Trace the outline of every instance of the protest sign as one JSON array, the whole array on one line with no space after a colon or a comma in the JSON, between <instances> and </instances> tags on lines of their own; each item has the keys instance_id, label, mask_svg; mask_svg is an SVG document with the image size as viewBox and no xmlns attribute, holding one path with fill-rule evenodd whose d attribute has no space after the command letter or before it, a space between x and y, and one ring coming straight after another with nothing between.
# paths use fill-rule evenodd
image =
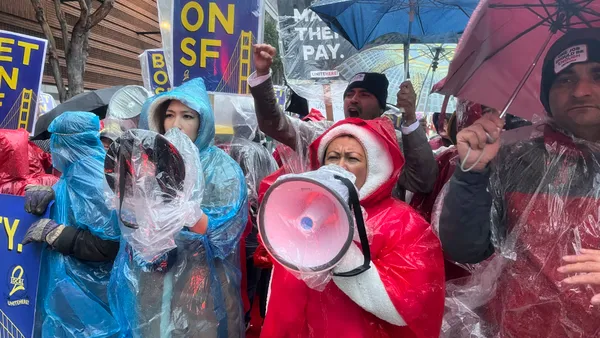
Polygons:
<instances>
[{"instance_id":1,"label":"protest sign","mask_svg":"<svg viewBox=\"0 0 600 338\"><path fill-rule=\"evenodd\" d=\"M237 1L233 0L200 1L188 0L158 0L159 17L165 55L172 85L177 86L190 79L203 77L208 91L242 94L248 93L247 79L252 71L252 44L262 41L262 15L263 11L262 0Z\"/></svg>"},{"instance_id":2,"label":"protest sign","mask_svg":"<svg viewBox=\"0 0 600 338\"><path fill-rule=\"evenodd\" d=\"M159 49L150 49L152 50L147 50L139 56L142 70L142 76L145 88L150 91L155 95L170 90L171 88L166 62L163 50Z\"/></svg>"},{"instance_id":3,"label":"protest sign","mask_svg":"<svg viewBox=\"0 0 600 338\"><path fill-rule=\"evenodd\" d=\"M143 82L144 82L144 87L155 95L162 93L171 89L164 53L161 49L154 49L150 50L147 50L139 56L141 65Z\"/></svg>"},{"instance_id":4,"label":"protest sign","mask_svg":"<svg viewBox=\"0 0 600 338\"><path fill-rule=\"evenodd\" d=\"M280 33L280 43L283 48L280 52L284 65L286 80L302 80L337 79L341 75L335 68L358 51L341 36L333 32L309 7L312 0L278 0L278 9Z\"/></svg>"},{"instance_id":5,"label":"protest sign","mask_svg":"<svg viewBox=\"0 0 600 338\"><path fill-rule=\"evenodd\" d=\"M32 132L35 121L37 106L36 100L41 86L46 53L47 40L6 31L0 30L0 129L15 129L22 128Z\"/></svg>"},{"instance_id":6,"label":"protest sign","mask_svg":"<svg viewBox=\"0 0 600 338\"><path fill-rule=\"evenodd\" d=\"M0 234L0 250L2 259L0 261L0 287L1 291L0 312L0 337L32 337L33 333L37 290L40 267L40 258L42 245L35 243L24 246L20 244L31 224L41 218L27 213L24 208L25 201L24 197L7 195L0 195L0 226L3 230Z\"/></svg>"}]
</instances>

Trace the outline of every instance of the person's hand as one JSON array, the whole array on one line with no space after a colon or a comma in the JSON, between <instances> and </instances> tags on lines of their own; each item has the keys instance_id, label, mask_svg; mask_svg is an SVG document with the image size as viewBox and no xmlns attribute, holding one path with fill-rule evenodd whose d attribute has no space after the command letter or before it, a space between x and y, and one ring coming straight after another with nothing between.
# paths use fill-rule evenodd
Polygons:
<instances>
[{"instance_id":1,"label":"person's hand","mask_svg":"<svg viewBox=\"0 0 600 338\"><path fill-rule=\"evenodd\" d=\"M28 230L22 242L23 245L26 245L32 242L45 242L51 245L56 241L64 229L64 225L59 225L54 221L50 219L40 219L32 224Z\"/></svg>"},{"instance_id":2,"label":"person's hand","mask_svg":"<svg viewBox=\"0 0 600 338\"><path fill-rule=\"evenodd\" d=\"M25 211L31 214L37 215L39 216L43 215L46 210L49 203L55 199L55 195L54 191L52 187L37 185L27 185L25 188Z\"/></svg>"},{"instance_id":3,"label":"person's hand","mask_svg":"<svg viewBox=\"0 0 600 338\"><path fill-rule=\"evenodd\" d=\"M457 135L457 148L459 155L461 164L464 163L463 169L472 168L471 171L483 171L489 162L495 158L500 148L500 134L505 122L495 113L489 113L480 118L472 125L460 131Z\"/></svg>"},{"instance_id":4,"label":"person's hand","mask_svg":"<svg viewBox=\"0 0 600 338\"><path fill-rule=\"evenodd\" d=\"M425 116L419 120L419 123L422 128L427 132L427 119Z\"/></svg>"},{"instance_id":5,"label":"person's hand","mask_svg":"<svg viewBox=\"0 0 600 338\"><path fill-rule=\"evenodd\" d=\"M192 232L203 235L207 233L208 227L208 218L204 213L198 221L197 221L195 225L189 228Z\"/></svg>"},{"instance_id":6,"label":"person's hand","mask_svg":"<svg viewBox=\"0 0 600 338\"><path fill-rule=\"evenodd\" d=\"M565 278L562 282L574 285L595 285L600 286L600 250L582 249L580 255L563 256L563 259L567 264L558 268L558 271L565 274L570 274L577 273L577 275ZM594 296L591 300L592 305L600 305L600 293Z\"/></svg>"},{"instance_id":7,"label":"person's hand","mask_svg":"<svg viewBox=\"0 0 600 338\"><path fill-rule=\"evenodd\" d=\"M416 94L412 84L410 81L404 81L400 86L400 88L397 94L397 108L405 110L403 115L405 126L409 126L417 121L416 114Z\"/></svg>"},{"instance_id":8,"label":"person's hand","mask_svg":"<svg viewBox=\"0 0 600 338\"><path fill-rule=\"evenodd\" d=\"M254 60L254 65L256 70L257 76L268 75L275 56L277 52L275 48L268 44L257 44L253 46Z\"/></svg>"}]
</instances>

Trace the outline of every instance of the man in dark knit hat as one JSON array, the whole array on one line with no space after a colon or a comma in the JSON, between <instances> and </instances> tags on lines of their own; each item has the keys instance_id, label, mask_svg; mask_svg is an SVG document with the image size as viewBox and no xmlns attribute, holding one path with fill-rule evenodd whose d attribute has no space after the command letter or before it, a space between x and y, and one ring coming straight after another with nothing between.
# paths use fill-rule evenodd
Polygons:
<instances>
[{"instance_id":1,"label":"man in dark knit hat","mask_svg":"<svg viewBox=\"0 0 600 338\"><path fill-rule=\"evenodd\" d=\"M459 319L455 324L472 326L453 328L453 332L466 332L475 327L485 337L597 337L600 333L600 198L600 28L569 30L551 46L544 58L539 98L549 114L546 122L534 128L538 132L529 139L508 145L500 145L500 132L504 122L495 114L486 114L470 127L463 130L457 136L457 147L463 168L474 168L467 172L457 168L450 182L440 220L440 236L445 253L454 260L463 263L478 263L487 260L468 283L459 286L449 283L447 287L456 297L449 305L449 312ZM486 132L495 141L490 145Z\"/></svg>"},{"instance_id":2,"label":"man in dark knit hat","mask_svg":"<svg viewBox=\"0 0 600 338\"><path fill-rule=\"evenodd\" d=\"M276 52L274 47L262 44L254 46L254 61L256 72L252 74L248 80L254 98L259 127L265 134L284 144L289 146L302 156L306 154L309 145L326 130L333 125L334 121L304 122L291 118L281 113L277 104L270 76L270 67ZM406 160L402 173L398 182L396 193L400 198L405 190L426 193L431 191L437 177L438 168L424 129L420 127L416 117L416 94L409 80L401 84L396 98L398 108L404 109L402 128L402 132L397 132L397 138ZM368 120L374 119L382 116L386 109L388 94L387 90L389 83L385 75L377 73L359 73L352 78L344 94L344 111L345 117L356 117Z\"/></svg>"}]
</instances>

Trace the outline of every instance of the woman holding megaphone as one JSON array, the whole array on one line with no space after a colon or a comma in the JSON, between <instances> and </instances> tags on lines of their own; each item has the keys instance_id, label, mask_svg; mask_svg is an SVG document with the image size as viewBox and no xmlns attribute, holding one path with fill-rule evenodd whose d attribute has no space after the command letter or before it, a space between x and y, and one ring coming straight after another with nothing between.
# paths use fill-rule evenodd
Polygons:
<instances>
[{"instance_id":1,"label":"woman holding megaphone","mask_svg":"<svg viewBox=\"0 0 600 338\"><path fill-rule=\"evenodd\" d=\"M352 241L344 255L328 274L330 278L316 277L313 270L288 264L283 257L288 257L306 248L302 243L294 248L292 242L298 243L297 236L289 240L290 246L279 250L273 245L278 239L270 236L266 225L269 215L260 215L259 228L266 247L275 259L265 322L262 331L263 337L439 337L444 307L444 271L441 247L438 239L423 218L405 203L392 198L392 190L405 162L397 144L393 124L387 119L366 120L351 118L339 122L312 143L309 149L311 172L297 176L296 185L316 177L326 177L319 181L325 184L327 172L334 172L334 178L350 177L355 185L347 190L357 192L353 216L359 229L363 219L367 235L361 235L360 245ZM314 242L326 251L337 241L330 233ZM269 208L269 198L275 194L278 182L266 194L260 213ZM285 210L279 214L279 226L271 228L273 234L287 225ZM291 207L304 203L291 193L287 202ZM309 222L311 227L323 221L319 231L330 231L323 226L329 221L317 220L315 224ZM279 182L289 181L290 176L282 176ZM313 253L312 261L322 259ZM300 217L304 228L306 217ZM336 213L331 209L326 218ZM319 237L314 231L310 236Z\"/></svg>"},{"instance_id":2,"label":"woman holding megaphone","mask_svg":"<svg viewBox=\"0 0 600 338\"><path fill-rule=\"evenodd\" d=\"M216 338L243 337L245 331L241 295L241 287L239 241L247 221L248 213L247 191L243 174L238 164L225 153L213 145L215 130L214 117L203 80L194 79L171 91L151 98L145 105L147 120L152 131L129 131L112 145L107 157L107 181L116 193L114 206L120 211L123 239L110 283L112 311L120 324L122 337L212 337Z\"/></svg>"}]
</instances>

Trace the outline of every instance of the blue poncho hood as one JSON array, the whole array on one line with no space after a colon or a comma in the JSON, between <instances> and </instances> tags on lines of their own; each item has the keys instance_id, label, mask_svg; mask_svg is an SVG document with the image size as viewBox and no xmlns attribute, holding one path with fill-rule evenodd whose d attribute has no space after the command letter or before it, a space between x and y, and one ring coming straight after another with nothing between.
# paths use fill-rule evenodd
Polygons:
<instances>
[{"instance_id":1,"label":"blue poncho hood","mask_svg":"<svg viewBox=\"0 0 600 338\"><path fill-rule=\"evenodd\" d=\"M51 215L57 223L83 231L88 231L95 236L105 240L119 241L120 232L115 215L106 205L104 194L104 160L105 152L99 137L100 124L97 115L85 112L65 112L53 121L47 130L52 133L50 145L54 167L63 173L54 187L56 199ZM112 261L98 262L89 262L51 250L43 250L38 296L36 319L42 337L113 337L119 329L109 309L106 289L112 268Z\"/></svg>"},{"instance_id":2,"label":"blue poncho hood","mask_svg":"<svg viewBox=\"0 0 600 338\"><path fill-rule=\"evenodd\" d=\"M200 118L200 123L197 137L194 143L201 152L206 149L214 143L215 131L215 124L214 115L203 79L196 78L168 92L163 93L150 99L150 103L146 108L148 109L147 116L149 129L153 131L160 132L162 128L160 128L161 118L164 114L167 107L164 103L171 100L176 100L191 108L199 114Z\"/></svg>"}]
</instances>

